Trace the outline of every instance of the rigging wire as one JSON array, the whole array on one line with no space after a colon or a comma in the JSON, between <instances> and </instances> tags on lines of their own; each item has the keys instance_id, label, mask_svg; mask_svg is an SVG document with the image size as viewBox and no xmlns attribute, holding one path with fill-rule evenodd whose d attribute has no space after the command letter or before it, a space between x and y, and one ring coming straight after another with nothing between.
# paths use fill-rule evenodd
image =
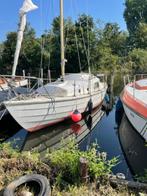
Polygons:
<instances>
[{"instance_id":1,"label":"rigging wire","mask_svg":"<svg viewBox=\"0 0 147 196\"><path fill-rule=\"evenodd\" d=\"M86 13L87 17L87 49L88 63L88 67L90 70L90 39L89 26L89 22L90 22L88 18L88 0L86 2L86 7L87 15Z\"/></svg>"},{"instance_id":2,"label":"rigging wire","mask_svg":"<svg viewBox=\"0 0 147 196\"><path fill-rule=\"evenodd\" d=\"M74 30L75 36L75 40L77 51L78 58L80 73L82 71L81 62L79 49L78 38L76 31L76 26L74 21ZM70 4L72 12L72 19L74 15L73 12L73 5L72 0L70 2Z\"/></svg>"},{"instance_id":3,"label":"rigging wire","mask_svg":"<svg viewBox=\"0 0 147 196\"><path fill-rule=\"evenodd\" d=\"M80 31L82 39L84 50L87 62L87 65L89 61L88 58L88 54L86 46L86 42L84 37L83 28L81 23L79 20L80 30ZM76 8L78 7L76 3L75 5L75 10L79 10ZM82 69L86 68L85 67L85 65L83 65Z\"/></svg>"},{"instance_id":4,"label":"rigging wire","mask_svg":"<svg viewBox=\"0 0 147 196\"><path fill-rule=\"evenodd\" d=\"M40 61L40 65L39 78L41 75L41 70L43 67L43 48L44 50L43 45L43 36L41 36L41 41L40 45L41 51ZM43 19L43 9L42 11L43 7L42 0L40 0L40 19L41 17L40 24L41 31L43 27L42 17Z\"/></svg>"},{"instance_id":5,"label":"rigging wire","mask_svg":"<svg viewBox=\"0 0 147 196\"><path fill-rule=\"evenodd\" d=\"M68 23L68 19L67 22L65 19L64 22L64 41L65 39L64 44L64 52L66 57L66 53L68 42L68 37L70 33L68 32L70 32L70 28ZM66 32L66 37L65 35ZM66 27L67 25L67 29Z\"/></svg>"},{"instance_id":6,"label":"rigging wire","mask_svg":"<svg viewBox=\"0 0 147 196\"><path fill-rule=\"evenodd\" d=\"M76 26L75 29L75 37L77 50L78 57L79 65L80 73L82 70L81 63L79 50L78 41L77 35L76 32Z\"/></svg>"},{"instance_id":7,"label":"rigging wire","mask_svg":"<svg viewBox=\"0 0 147 196\"><path fill-rule=\"evenodd\" d=\"M50 50L51 52L50 41L50 37L48 37L49 34L47 30L48 28L50 29L48 20L49 21L51 17L50 14L51 13L53 12L54 14L53 8L54 10L53 2L51 1L49 1L49 3L44 5L42 2L42 0L40 0L40 8L41 6L40 10L41 22L41 28L43 32L43 28L45 29L43 35L45 36L41 36L41 52L40 67L40 71L43 67L43 58L45 53L49 54L48 55L48 61L47 66L46 64L48 70L50 70L51 61L50 56L51 58ZM46 47L46 42L48 45L47 49ZM44 28L43 25L43 20L44 22ZM49 45L48 43L49 41Z\"/></svg>"},{"instance_id":8,"label":"rigging wire","mask_svg":"<svg viewBox=\"0 0 147 196\"><path fill-rule=\"evenodd\" d=\"M49 1L49 5L48 3L49 9L48 7L49 14L48 12L46 18L51 18L49 19L53 18L54 20L55 16L55 10L56 10L54 5L54 1ZM48 54L49 54L48 65L48 70L50 70L51 64L51 37L48 38L49 45ZM50 30L48 34L50 36L54 35L53 34L53 27L52 29L50 24L49 28ZM46 25L47 27L48 29L48 21Z\"/></svg>"}]
</instances>

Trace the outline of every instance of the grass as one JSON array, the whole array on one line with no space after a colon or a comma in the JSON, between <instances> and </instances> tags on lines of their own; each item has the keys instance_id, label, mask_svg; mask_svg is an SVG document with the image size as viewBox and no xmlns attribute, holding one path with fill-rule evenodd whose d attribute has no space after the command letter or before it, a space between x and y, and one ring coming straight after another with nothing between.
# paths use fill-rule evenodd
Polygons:
<instances>
[{"instance_id":1,"label":"grass","mask_svg":"<svg viewBox=\"0 0 147 196\"><path fill-rule=\"evenodd\" d=\"M111 169L118 163L117 157L107 161L107 153L100 153L96 150L96 146L94 144L87 152L80 151L73 141L70 141L68 145L61 149L46 153L46 163L43 163L40 159L39 154L35 152L18 152L17 150L13 150L10 143L0 145L0 191L5 187L17 177L27 174L36 173L41 174L45 176L50 180L52 189L52 196L100 196L106 195L113 196L117 195L124 196L130 196L138 195L134 192L131 192L123 187L117 187L117 189L113 189L110 185L108 178L108 175L112 173ZM88 162L88 173L89 177L87 183L83 183L81 180L79 168L79 157L84 157ZM27 190L28 192L28 187L19 187L18 190Z\"/></svg>"},{"instance_id":2,"label":"grass","mask_svg":"<svg viewBox=\"0 0 147 196\"><path fill-rule=\"evenodd\" d=\"M47 154L46 157L51 168L52 177L53 183L60 187L64 188L65 186L69 184L71 185L75 184L76 185L81 183L80 173L79 162L80 157L85 158L88 162L88 169L89 181L95 181L104 178L109 174L111 173L111 169L116 165L118 161L116 157L110 160L107 160L107 156L106 153L101 153L97 152L96 147L96 145L94 145L87 151L81 151L79 150L77 145L75 145L74 141L70 141L69 144L65 147Z\"/></svg>"},{"instance_id":3,"label":"grass","mask_svg":"<svg viewBox=\"0 0 147 196\"><path fill-rule=\"evenodd\" d=\"M39 154L35 152L29 153L31 152L23 152L21 153L16 150L12 149L10 143L6 143L1 145L0 146L0 186L0 190L4 188L7 184L14 180L16 177L21 176L27 174L36 173L44 175L48 178L50 177L50 168L39 160Z\"/></svg>"}]
</instances>

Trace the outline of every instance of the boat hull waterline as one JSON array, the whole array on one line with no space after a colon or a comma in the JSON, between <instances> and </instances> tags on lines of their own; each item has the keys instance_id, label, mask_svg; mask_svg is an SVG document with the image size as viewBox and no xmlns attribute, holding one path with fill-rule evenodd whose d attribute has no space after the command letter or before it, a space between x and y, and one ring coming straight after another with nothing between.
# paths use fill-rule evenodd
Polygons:
<instances>
[{"instance_id":1,"label":"boat hull waterline","mask_svg":"<svg viewBox=\"0 0 147 196\"><path fill-rule=\"evenodd\" d=\"M6 107L9 112L18 123L25 129L31 132L36 131L45 127L59 122L65 120L65 119L70 117L72 112L77 108L78 108L79 112L82 113L88 111L88 102L92 102L93 108L94 108L101 104L104 98L106 92L106 88L102 91L98 91L91 95L85 95L78 97L59 98L55 98L55 100L54 101L49 98L45 97L37 97L33 99L28 100L14 101L5 102Z\"/></svg>"}]
</instances>

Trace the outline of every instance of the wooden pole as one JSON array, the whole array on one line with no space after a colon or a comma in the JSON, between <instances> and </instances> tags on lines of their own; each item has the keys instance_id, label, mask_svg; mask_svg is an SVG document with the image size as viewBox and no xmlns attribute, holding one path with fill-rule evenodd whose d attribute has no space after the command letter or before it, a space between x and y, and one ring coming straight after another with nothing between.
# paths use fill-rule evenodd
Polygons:
<instances>
[{"instance_id":1,"label":"wooden pole","mask_svg":"<svg viewBox=\"0 0 147 196\"><path fill-rule=\"evenodd\" d=\"M80 157L79 164L80 164L79 167L80 172L81 182L86 183L87 183L88 179L88 162L86 158Z\"/></svg>"}]
</instances>

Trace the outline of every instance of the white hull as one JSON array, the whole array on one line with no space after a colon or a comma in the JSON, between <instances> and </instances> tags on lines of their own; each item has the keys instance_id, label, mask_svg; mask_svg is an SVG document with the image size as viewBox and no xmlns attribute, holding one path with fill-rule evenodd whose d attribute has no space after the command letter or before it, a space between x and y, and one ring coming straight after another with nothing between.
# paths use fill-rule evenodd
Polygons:
<instances>
[{"instance_id":1,"label":"white hull","mask_svg":"<svg viewBox=\"0 0 147 196\"><path fill-rule=\"evenodd\" d=\"M147 119L143 118L143 117L132 110L123 103L123 106L126 114L130 122L140 135L147 141Z\"/></svg>"},{"instance_id":2,"label":"white hull","mask_svg":"<svg viewBox=\"0 0 147 196\"><path fill-rule=\"evenodd\" d=\"M130 122L140 135L146 140L147 140L147 95L147 79L144 78L133 82L126 85L123 91L122 96L122 100L125 112ZM140 77L142 78L142 76Z\"/></svg>"},{"instance_id":3,"label":"white hull","mask_svg":"<svg viewBox=\"0 0 147 196\"><path fill-rule=\"evenodd\" d=\"M5 102L5 105L9 112L18 123L24 128L29 131L35 131L45 127L52 124L62 121L67 118L69 118L71 114L76 108L82 113L88 110L87 105L91 98L93 104L93 108L101 104L104 98L106 92L106 88L105 87L103 91L101 90L96 92L92 95L85 95L77 97L57 98L53 101L50 99L46 97L38 97L23 101L24 100L18 101L13 101Z\"/></svg>"}]
</instances>

